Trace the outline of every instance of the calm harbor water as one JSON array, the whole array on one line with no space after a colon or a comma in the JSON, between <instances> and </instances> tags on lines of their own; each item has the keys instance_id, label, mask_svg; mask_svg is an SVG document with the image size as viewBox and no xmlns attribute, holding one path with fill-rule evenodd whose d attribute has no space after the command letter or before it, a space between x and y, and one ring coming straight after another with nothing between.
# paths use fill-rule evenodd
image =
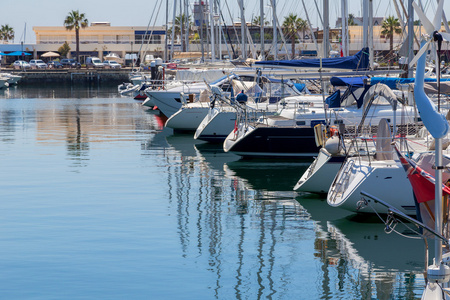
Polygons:
<instances>
[{"instance_id":1,"label":"calm harbor water","mask_svg":"<svg viewBox=\"0 0 450 300\"><path fill-rule=\"evenodd\" d=\"M424 284L424 243L420 240L412 240L384 232L384 225L375 220L363 221L351 214L328 206L325 200L315 195L293 193L292 188L309 163L296 161L242 160L237 156L223 152L220 147L193 140L192 135L176 135L163 126L156 111L144 110L137 101L117 96L116 87L27 87L19 85L0 92L0 299L420 299Z\"/></svg>"}]
</instances>

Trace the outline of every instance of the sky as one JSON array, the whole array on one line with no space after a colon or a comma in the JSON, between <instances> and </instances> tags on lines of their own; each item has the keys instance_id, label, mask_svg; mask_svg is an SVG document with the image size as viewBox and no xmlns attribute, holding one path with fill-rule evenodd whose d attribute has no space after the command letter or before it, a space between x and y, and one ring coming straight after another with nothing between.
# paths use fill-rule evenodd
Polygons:
<instances>
[{"instance_id":1,"label":"sky","mask_svg":"<svg viewBox=\"0 0 450 300\"><path fill-rule=\"evenodd\" d=\"M14 43L35 43L34 26L62 26L65 18L71 10L78 10L85 15L89 22L110 22L112 26L134 26L161 25L165 24L166 11L165 6L166 0L135 0L131 1L105 0L74 0L70 1L42 0L23 0L19 1L2 1L0 12L0 25L8 25L14 29L15 33ZM279 22L282 23L285 16L292 13L306 20L307 16L300 0L276 0L277 14ZM238 0L219 0L222 8L222 13L228 25L232 20L236 22L240 21L240 15ZM397 16L391 0L373 0L374 17L380 17L392 15ZM260 0L243 0L244 4L246 21L250 21L254 17L259 15ZM313 27L321 27L319 15L313 0L304 0ZM329 0L330 12L330 27L334 29L337 17L340 17L340 10L341 0ZM348 0L349 13L360 17L362 13L362 0ZM432 15L436 5L436 0L421 0L428 15ZM271 8L268 4L270 0L263 0L265 4L265 12L270 22L272 13ZM174 0L169 0L169 18L172 18ZM444 11L450 13L450 1L447 0L444 6ZM322 0L316 0L320 10L322 10ZM190 0L191 8L194 1Z\"/></svg>"}]
</instances>

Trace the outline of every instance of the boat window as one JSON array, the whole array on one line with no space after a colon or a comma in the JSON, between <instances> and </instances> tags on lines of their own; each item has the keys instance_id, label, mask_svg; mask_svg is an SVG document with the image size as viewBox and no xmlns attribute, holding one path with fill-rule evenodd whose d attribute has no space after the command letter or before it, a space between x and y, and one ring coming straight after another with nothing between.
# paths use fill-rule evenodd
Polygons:
<instances>
[{"instance_id":1,"label":"boat window","mask_svg":"<svg viewBox=\"0 0 450 300\"><path fill-rule=\"evenodd\" d=\"M297 120L296 125L306 125L306 122L304 121L298 121Z\"/></svg>"},{"instance_id":2,"label":"boat window","mask_svg":"<svg viewBox=\"0 0 450 300\"><path fill-rule=\"evenodd\" d=\"M343 120L336 120L335 119L334 124L343 124Z\"/></svg>"}]
</instances>

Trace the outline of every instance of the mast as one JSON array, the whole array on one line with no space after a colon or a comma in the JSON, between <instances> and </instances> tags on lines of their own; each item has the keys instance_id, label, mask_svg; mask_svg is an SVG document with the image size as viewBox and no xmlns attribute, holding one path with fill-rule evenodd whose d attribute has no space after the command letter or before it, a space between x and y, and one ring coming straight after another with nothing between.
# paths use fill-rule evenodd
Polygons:
<instances>
[{"instance_id":1,"label":"mast","mask_svg":"<svg viewBox=\"0 0 450 300\"><path fill-rule=\"evenodd\" d=\"M278 58L278 50L277 31L277 24L276 19L277 21L276 14L276 0L271 0L272 2L272 10L273 18L272 22L273 30L273 38L274 56L274 60L277 60Z\"/></svg>"},{"instance_id":2,"label":"mast","mask_svg":"<svg viewBox=\"0 0 450 300\"><path fill-rule=\"evenodd\" d=\"M166 0L166 14L165 31L165 46L164 57L164 61L167 62L168 60L168 38L167 40L168 34L167 36L168 28L168 16L169 12L168 7L168 0Z\"/></svg>"},{"instance_id":3,"label":"mast","mask_svg":"<svg viewBox=\"0 0 450 300\"><path fill-rule=\"evenodd\" d=\"M266 59L265 58L264 35L264 1L262 0L260 0L260 55L262 60Z\"/></svg>"},{"instance_id":4,"label":"mast","mask_svg":"<svg viewBox=\"0 0 450 300\"><path fill-rule=\"evenodd\" d=\"M201 0L199 1L200 15L200 33L201 47L201 51L202 55L201 62L204 62L204 50L203 37L203 33L204 15L203 4L203 0Z\"/></svg>"},{"instance_id":5,"label":"mast","mask_svg":"<svg viewBox=\"0 0 450 300\"><path fill-rule=\"evenodd\" d=\"M246 32L245 27L246 29L244 10L244 5L243 0L240 0L240 4L241 16L241 30L242 48L242 57L245 61L247 59L246 44Z\"/></svg>"},{"instance_id":6,"label":"mast","mask_svg":"<svg viewBox=\"0 0 450 300\"><path fill-rule=\"evenodd\" d=\"M341 26L342 30L341 37L342 35L342 51L344 56L349 56L349 52L348 33L348 4L347 0L341 0L341 18L342 22Z\"/></svg>"},{"instance_id":7,"label":"mast","mask_svg":"<svg viewBox=\"0 0 450 300\"><path fill-rule=\"evenodd\" d=\"M185 51L188 52L189 50L189 34L190 30L189 17L189 4L188 0L184 0L185 24L186 31L185 36Z\"/></svg>"},{"instance_id":8,"label":"mast","mask_svg":"<svg viewBox=\"0 0 450 300\"><path fill-rule=\"evenodd\" d=\"M215 34L214 29L213 10L213 4L212 6L210 2L209 10L210 20L210 25L211 43L211 61L214 62L215 60Z\"/></svg>"},{"instance_id":9,"label":"mast","mask_svg":"<svg viewBox=\"0 0 450 300\"><path fill-rule=\"evenodd\" d=\"M413 51L414 43L413 44L414 38L414 9L412 4L414 0L409 0L408 3L408 58L409 56L408 62L409 62L413 59L414 55ZM412 67L408 67L408 78L413 78L414 76L413 68Z\"/></svg>"},{"instance_id":10,"label":"mast","mask_svg":"<svg viewBox=\"0 0 450 300\"><path fill-rule=\"evenodd\" d=\"M323 34L323 46L324 56L322 57L328 57L329 55L330 50L329 35L329 0L324 0L323 3L323 13L324 17L323 22L324 20L323 27L324 25Z\"/></svg>"},{"instance_id":11,"label":"mast","mask_svg":"<svg viewBox=\"0 0 450 300\"><path fill-rule=\"evenodd\" d=\"M369 21L368 23L369 11L368 0L363 0L363 48L368 47L368 33Z\"/></svg>"},{"instance_id":12,"label":"mast","mask_svg":"<svg viewBox=\"0 0 450 300\"><path fill-rule=\"evenodd\" d=\"M369 4L368 11L369 9L368 32L368 37L369 57L369 61L370 69L373 70L374 60L374 54L373 35L373 0L368 0Z\"/></svg>"},{"instance_id":13,"label":"mast","mask_svg":"<svg viewBox=\"0 0 450 300\"><path fill-rule=\"evenodd\" d=\"M174 49L174 43L176 22L176 8L177 0L174 0L173 13L172 25L172 29L171 40L172 38L171 45L170 57L171 61L173 59Z\"/></svg>"}]
</instances>

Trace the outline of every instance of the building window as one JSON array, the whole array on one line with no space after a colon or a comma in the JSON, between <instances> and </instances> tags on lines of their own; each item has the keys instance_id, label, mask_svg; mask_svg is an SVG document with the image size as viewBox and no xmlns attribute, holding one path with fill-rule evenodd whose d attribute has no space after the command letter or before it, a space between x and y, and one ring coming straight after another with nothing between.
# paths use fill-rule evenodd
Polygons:
<instances>
[{"instance_id":1,"label":"building window","mask_svg":"<svg viewBox=\"0 0 450 300\"><path fill-rule=\"evenodd\" d=\"M63 44L66 40L66 36L62 35L63 36L57 36L49 35L51 36L46 35L42 35L41 37L40 35L39 43L42 44Z\"/></svg>"},{"instance_id":2,"label":"building window","mask_svg":"<svg viewBox=\"0 0 450 300\"><path fill-rule=\"evenodd\" d=\"M80 35L79 40L80 38L80 44L98 44L98 36L96 35ZM76 42L76 37L74 36L72 36L72 43L75 44Z\"/></svg>"},{"instance_id":3,"label":"building window","mask_svg":"<svg viewBox=\"0 0 450 300\"><path fill-rule=\"evenodd\" d=\"M147 35L136 34L135 37L135 43L138 44L148 44L146 43L153 44L160 44L161 42L161 36L159 35L151 35L151 37L148 33Z\"/></svg>"}]
</instances>

